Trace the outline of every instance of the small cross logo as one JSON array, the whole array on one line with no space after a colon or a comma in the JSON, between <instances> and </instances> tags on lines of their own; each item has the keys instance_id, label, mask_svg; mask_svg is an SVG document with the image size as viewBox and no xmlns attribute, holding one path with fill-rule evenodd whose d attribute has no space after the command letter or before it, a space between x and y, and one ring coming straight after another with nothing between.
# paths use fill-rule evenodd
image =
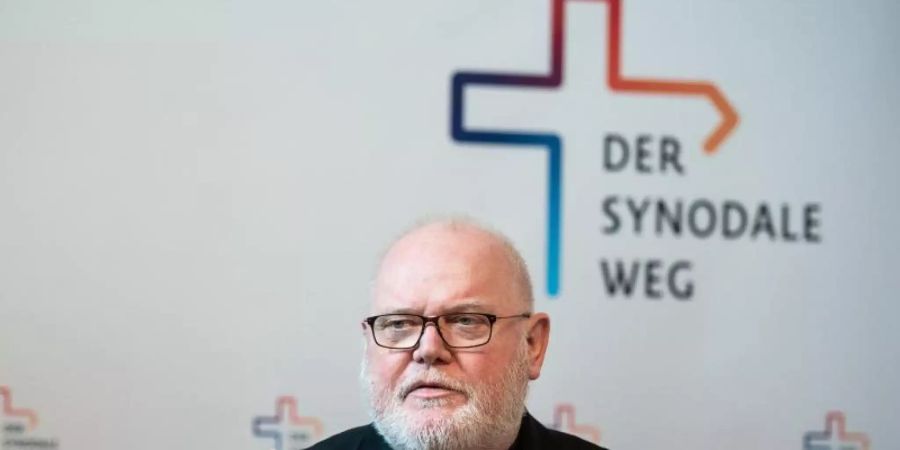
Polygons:
<instances>
[{"instance_id":1,"label":"small cross logo","mask_svg":"<svg viewBox=\"0 0 900 450\"><path fill-rule=\"evenodd\" d=\"M0 400L2 400L2 412L5 417L14 417L23 419L27 421L29 430L32 430L36 428L39 422L37 414L33 411L29 409L13 407L13 403L11 390L6 386L0 386Z\"/></svg>"},{"instance_id":2,"label":"small cross logo","mask_svg":"<svg viewBox=\"0 0 900 450\"><path fill-rule=\"evenodd\" d=\"M826 414L826 426L825 431L813 431L807 432L804 436L804 450L870 450L870 442L867 434L856 432L847 432L845 415L839 411L832 411Z\"/></svg>"},{"instance_id":3,"label":"small cross logo","mask_svg":"<svg viewBox=\"0 0 900 450\"><path fill-rule=\"evenodd\" d=\"M273 444L272 450L298 450L306 447L323 436L323 426L319 419L312 417L303 417L298 414L297 401L293 396L282 396L276 400L276 416L261 416L254 418L252 429L255 437L271 439Z\"/></svg>"},{"instance_id":4,"label":"small cross logo","mask_svg":"<svg viewBox=\"0 0 900 450\"><path fill-rule=\"evenodd\" d=\"M558 430L574 435L596 444L600 443L601 436L600 429L592 425L578 424L576 421L576 415L575 408L572 404L563 403L556 406L554 413L554 420L551 428Z\"/></svg>"},{"instance_id":5,"label":"small cross logo","mask_svg":"<svg viewBox=\"0 0 900 450\"><path fill-rule=\"evenodd\" d=\"M0 385L0 425L0 448L12 450L22 448L38 448L50 450L56 450L59 446L59 441L55 438L49 438L33 434L39 423L38 414L33 410L14 406L11 388Z\"/></svg>"}]
</instances>

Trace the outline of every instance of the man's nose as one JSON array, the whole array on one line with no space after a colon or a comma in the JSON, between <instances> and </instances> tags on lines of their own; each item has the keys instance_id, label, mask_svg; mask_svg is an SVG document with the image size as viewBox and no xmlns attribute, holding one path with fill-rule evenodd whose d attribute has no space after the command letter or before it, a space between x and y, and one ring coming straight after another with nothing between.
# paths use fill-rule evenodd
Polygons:
<instances>
[{"instance_id":1,"label":"man's nose","mask_svg":"<svg viewBox=\"0 0 900 450\"><path fill-rule=\"evenodd\" d=\"M434 324L426 324L418 346L413 351L413 358L416 362L428 365L432 365L449 362L452 356L450 352Z\"/></svg>"}]
</instances>

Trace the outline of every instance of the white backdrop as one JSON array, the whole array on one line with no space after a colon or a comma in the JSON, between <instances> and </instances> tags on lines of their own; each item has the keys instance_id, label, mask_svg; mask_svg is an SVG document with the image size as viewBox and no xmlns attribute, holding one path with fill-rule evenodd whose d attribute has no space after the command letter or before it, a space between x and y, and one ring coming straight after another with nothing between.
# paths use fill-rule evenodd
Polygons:
<instances>
[{"instance_id":1,"label":"white backdrop","mask_svg":"<svg viewBox=\"0 0 900 450\"><path fill-rule=\"evenodd\" d=\"M553 318L551 346L542 378L533 384L528 407L537 418L615 449L826 449L815 442L831 437L855 448L892 449L900 443L900 370L896 262L899 245L897 118L900 114L899 5L889 1L754 2L622 0L621 71L622 76L713 83L736 110L740 122L711 155L701 145L722 118L707 97L611 90L607 82L608 2L567 2L562 85L555 89L468 87L464 120L471 129L540 130L562 138L560 292L548 296L546 275L548 158L542 148L456 142L450 135L451 76L460 71L548 74L551 1L374 2L2 0L0 10L0 377L4 449L41 448L112 450L298 448L367 420L356 383L361 346L358 321L367 313L367 288L378 253L395 234L423 215L469 213L510 235L532 267L539 308ZM638 232L625 202L647 199L667 204L736 201L753 214L760 203L770 205L775 239L763 234L726 240L720 226L711 237L657 232L654 202ZM607 292L601 264L659 261L662 299L650 299L642 282L629 298ZM650 174L638 172L635 161L619 172L604 168L603 141L613 133L634 145L640 134L650 135ZM658 172L659 142L664 135L679 140L682 171ZM694 286L690 299L676 299L666 290L667 270L681 260L691 264L675 280ZM818 204L812 228L820 242L802 240L804 207ZM613 220L602 205L616 195L620 229L606 232ZM781 238L783 204L797 242ZM845 417L847 435L836 428Z\"/></svg>"}]
</instances>

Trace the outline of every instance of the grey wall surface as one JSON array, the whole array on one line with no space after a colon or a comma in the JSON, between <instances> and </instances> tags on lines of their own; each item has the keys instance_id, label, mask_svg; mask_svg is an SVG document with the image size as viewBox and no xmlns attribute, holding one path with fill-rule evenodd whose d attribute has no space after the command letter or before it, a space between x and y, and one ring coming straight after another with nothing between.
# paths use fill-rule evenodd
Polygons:
<instances>
[{"instance_id":1,"label":"grey wall surface","mask_svg":"<svg viewBox=\"0 0 900 450\"><path fill-rule=\"evenodd\" d=\"M709 97L609 88L609 2L565 2L563 78L559 88L468 87L464 123L473 130L538 131L562 138L559 293L548 293L548 152L539 146L463 143L450 135L451 78L456 72L549 73L551 1L375 2L8 0L0 1L0 377L4 449L118 450L299 448L368 420L357 387L361 341L358 322L367 312L368 286L378 254L393 236L423 215L459 213L475 216L508 234L529 261L539 309L550 313L554 327L544 373L531 387L529 410L542 421L616 449L825 449L816 442L842 439L846 448L892 449L900 443L900 345L897 262L899 243L897 118L900 114L897 2L622 0L621 76L630 79L708 82L722 92L740 120L712 154L702 144L723 118ZM604 165L604 141L620 135L632 149L630 164L618 171ZM631 296L608 288L615 262L640 269ZM696 233L685 218L679 236L658 217L658 205L694 214ZM659 170L662 137L678 140L680 169ZM738 207L749 215L741 237L725 237L724 213L736 224ZM646 143L648 173L641 172L633 157L641 135ZM638 225L627 203L648 204ZM711 211L718 221L706 236Z\"/></svg>"}]
</instances>

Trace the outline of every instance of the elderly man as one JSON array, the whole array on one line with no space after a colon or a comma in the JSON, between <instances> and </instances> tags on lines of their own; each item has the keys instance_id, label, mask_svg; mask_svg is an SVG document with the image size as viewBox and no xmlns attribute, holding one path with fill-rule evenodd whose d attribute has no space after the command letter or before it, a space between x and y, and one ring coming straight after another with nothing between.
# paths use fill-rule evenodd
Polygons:
<instances>
[{"instance_id":1,"label":"elderly man","mask_svg":"<svg viewBox=\"0 0 900 450\"><path fill-rule=\"evenodd\" d=\"M313 449L458 449L506 450L511 449L600 449L594 445L576 437L545 428L524 410L528 381L538 379L549 340L549 316L534 312L531 284L523 259L503 236L466 221L441 221L425 224L405 234L391 246L381 262L373 292L372 315L361 322L367 346L361 376L370 405L373 424L346 431L317 444Z\"/></svg>"}]
</instances>

